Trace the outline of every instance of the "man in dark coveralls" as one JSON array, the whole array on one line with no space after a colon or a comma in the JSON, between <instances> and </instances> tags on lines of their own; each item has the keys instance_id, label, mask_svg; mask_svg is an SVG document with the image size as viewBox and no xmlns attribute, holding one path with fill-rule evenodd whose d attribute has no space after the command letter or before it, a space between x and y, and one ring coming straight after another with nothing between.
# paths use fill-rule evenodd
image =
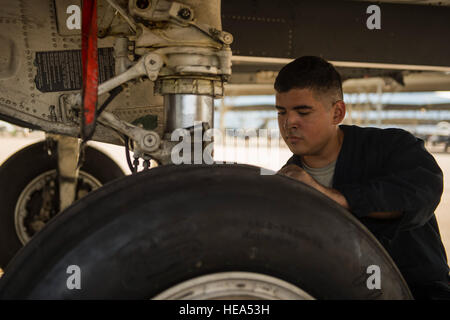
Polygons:
<instances>
[{"instance_id":1,"label":"man in dark coveralls","mask_svg":"<svg viewBox=\"0 0 450 320\"><path fill-rule=\"evenodd\" d=\"M443 174L432 155L424 147L423 141L404 130L395 128L383 129L340 124L345 116L346 108L343 98L341 77L331 64L319 57L304 56L288 64L281 69L275 81L276 103L280 133L294 155L278 173L301 181L320 191L347 209L361 221L380 241L396 263L416 299L450 299L450 277L446 254L441 239L434 211L439 204L443 190Z\"/></svg>"}]
</instances>

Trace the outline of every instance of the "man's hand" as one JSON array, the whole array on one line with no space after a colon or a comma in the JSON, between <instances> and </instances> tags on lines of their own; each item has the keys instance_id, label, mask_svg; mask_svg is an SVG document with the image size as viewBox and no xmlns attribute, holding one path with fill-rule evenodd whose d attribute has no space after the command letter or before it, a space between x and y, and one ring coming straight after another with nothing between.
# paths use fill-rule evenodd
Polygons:
<instances>
[{"instance_id":1,"label":"man's hand","mask_svg":"<svg viewBox=\"0 0 450 320\"><path fill-rule=\"evenodd\" d=\"M284 175L290 177L294 179L302 182L312 187L321 192L345 208L351 210L347 201L345 197L337 190L332 188L328 188L320 184L312 177L302 168L294 164L290 164L278 171L278 174ZM401 217L402 212L398 211L391 211L387 212L372 212L366 216L377 219L393 219Z\"/></svg>"},{"instance_id":2,"label":"man's hand","mask_svg":"<svg viewBox=\"0 0 450 320\"><path fill-rule=\"evenodd\" d=\"M326 187L320 184L310 175L302 168L294 164L290 164L278 171L278 174L284 175L290 177L294 179L302 182L312 187L321 192L345 208L349 210L349 206L345 197L338 191L334 189Z\"/></svg>"},{"instance_id":3,"label":"man's hand","mask_svg":"<svg viewBox=\"0 0 450 320\"><path fill-rule=\"evenodd\" d=\"M292 178L296 180L300 181L313 187L317 189L318 182L313 179L304 169L296 165L292 164L291 164L284 167L280 170L279 169L278 174L284 175Z\"/></svg>"}]
</instances>

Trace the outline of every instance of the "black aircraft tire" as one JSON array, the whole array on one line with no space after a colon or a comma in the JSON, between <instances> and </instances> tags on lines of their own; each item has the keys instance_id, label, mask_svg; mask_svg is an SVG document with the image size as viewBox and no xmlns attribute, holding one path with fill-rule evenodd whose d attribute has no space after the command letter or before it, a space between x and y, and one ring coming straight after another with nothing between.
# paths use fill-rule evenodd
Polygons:
<instances>
[{"instance_id":1,"label":"black aircraft tire","mask_svg":"<svg viewBox=\"0 0 450 320\"><path fill-rule=\"evenodd\" d=\"M180 283L201 276L225 272L248 272L270 276L288 282L318 299L408 299L412 297L404 280L389 255L370 232L345 209L307 185L279 175L261 176L259 168L243 165L187 165L160 167L119 179L89 194L81 201L75 203L48 224L13 259L0 282L0 299L149 299ZM369 289L367 268L372 265L380 267L381 289ZM79 267L80 289L68 289L68 268L71 264Z\"/></svg>"},{"instance_id":2,"label":"black aircraft tire","mask_svg":"<svg viewBox=\"0 0 450 320\"><path fill-rule=\"evenodd\" d=\"M44 140L30 145L18 151L5 161L0 167L0 267L4 268L19 249L23 246L16 231L15 222L15 208L21 193L31 181L42 174L56 169L57 165L57 161L56 154L49 156L46 150ZM88 145L85 150L85 161L79 171L87 173L95 178L102 184L104 184L118 178L124 176L122 169L109 157L102 152Z\"/></svg>"}]
</instances>

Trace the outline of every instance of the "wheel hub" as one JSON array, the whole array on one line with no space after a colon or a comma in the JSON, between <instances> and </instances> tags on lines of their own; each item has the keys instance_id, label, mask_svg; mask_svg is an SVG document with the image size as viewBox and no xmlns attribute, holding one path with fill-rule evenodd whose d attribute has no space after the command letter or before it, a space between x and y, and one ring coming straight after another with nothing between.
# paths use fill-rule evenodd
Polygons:
<instances>
[{"instance_id":1,"label":"wheel hub","mask_svg":"<svg viewBox=\"0 0 450 320\"><path fill-rule=\"evenodd\" d=\"M26 244L34 234L42 229L48 221L59 213L58 181L57 172L55 169L43 173L31 181L24 189L20 195L17 202L14 214L16 233L22 244ZM76 200L80 199L88 193L98 188L102 185L95 177L83 171L80 171L77 185L76 196Z\"/></svg>"},{"instance_id":2,"label":"wheel hub","mask_svg":"<svg viewBox=\"0 0 450 320\"><path fill-rule=\"evenodd\" d=\"M216 273L198 277L178 284L164 291L152 299L158 300L179 300L183 299L188 300L315 300L313 297L298 287L278 278L257 273L243 272L226 272L222 273Z\"/></svg>"}]
</instances>

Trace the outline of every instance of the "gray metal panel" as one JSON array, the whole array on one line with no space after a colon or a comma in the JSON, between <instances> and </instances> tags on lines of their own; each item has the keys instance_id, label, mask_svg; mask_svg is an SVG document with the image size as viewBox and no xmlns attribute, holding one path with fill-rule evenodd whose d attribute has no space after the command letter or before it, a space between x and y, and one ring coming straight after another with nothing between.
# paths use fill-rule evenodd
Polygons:
<instances>
[{"instance_id":1,"label":"gray metal panel","mask_svg":"<svg viewBox=\"0 0 450 320\"><path fill-rule=\"evenodd\" d=\"M450 6L450 0L382 0L376 2L387 3L397 3L403 4L424 5L445 6ZM374 3L374 1L372 0L358 0L367 2Z\"/></svg>"},{"instance_id":2,"label":"gray metal panel","mask_svg":"<svg viewBox=\"0 0 450 320\"><path fill-rule=\"evenodd\" d=\"M285 0L255 0L249 1L227 0L222 2L223 29L232 33L235 39L232 48L234 54L246 56L293 58L304 55L319 55L329 60L382 63L440 66L450 66L450 42L448 38L450 34L450 8L442 6L421 6L405 4L378 3L381 10L381 30L369 30L366 26L366 21L369 16L365 11L371 3L351 1L319 1L303 0L299 1Z\"/></svg>"}]
</instances>

